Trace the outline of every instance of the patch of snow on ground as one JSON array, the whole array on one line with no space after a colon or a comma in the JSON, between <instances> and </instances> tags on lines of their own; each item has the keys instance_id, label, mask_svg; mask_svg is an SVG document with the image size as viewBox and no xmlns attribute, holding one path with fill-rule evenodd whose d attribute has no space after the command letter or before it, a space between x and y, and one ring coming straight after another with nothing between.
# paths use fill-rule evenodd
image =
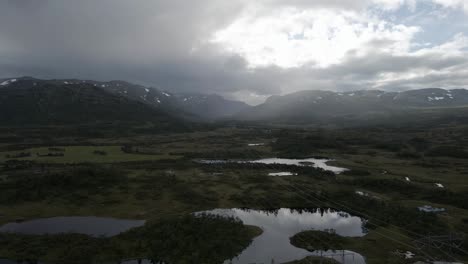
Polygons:
<instances>
[{"instance_id":1,"label":"patch of snow on ground","mask_svg":"<svg viewBox=\"0 0 468 264\"><path fill-rule=\"evenodd\" d=\"M165 97L170 97L171 95L167 93L163 92L162 91L163 95L167 96Z\"/></svg>"},{"instance_id":2,"label":"patch of snow on ground","mask_svg":"<svg viewBox=\"0 0 468 264\"><path fill-rule=\"evenodd\" d=\"M411 181L409 177L407 177L404 179L408 182L412 182Z\"/></svg>"},{"instance_id":3,"label":"patch of snow on ground","mask_svg":"<svg viewBox=\"0 0 468 264\"><path fill-rule=\"evenodd\" d=\"M440 188L444 188L444 186L440 183L435 183L436 186Z\"/></svg>"},{"instance_id":4,"label":"patch of snow on ground","mask_svg":"<svg viewBox=\"0 0 468 264\"><path fill-rule=\"evenodd\" d=\"M145 90L148 94L149 90L148 87L147 89L146 87Z\"/></svg>"}]
</instances>

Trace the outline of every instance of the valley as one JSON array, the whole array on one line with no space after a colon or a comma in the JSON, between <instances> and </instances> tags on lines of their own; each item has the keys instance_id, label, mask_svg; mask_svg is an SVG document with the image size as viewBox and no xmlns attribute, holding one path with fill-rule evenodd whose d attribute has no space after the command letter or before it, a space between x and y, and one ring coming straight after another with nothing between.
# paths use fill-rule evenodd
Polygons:
<instances>
[{"instance_id":1,"label":"valley","mask_svg":"<svg viewBox=\"0 0 468 264\"><path fill-rule=\"evenodd\" d=\"M339 256L341 248L355 252L369 263L413 263L418 260L465 260L466 241L463 235L460 249L445 245L442 250L428 246L416 247L415 241L427 235L464 234L467 230L468 209L464 203L468 189L466 151L461 147L468 143L468 127L461 125L437 127L377 128L317 129L237 126L233 127L207 125L197 131L168 133L145 133L133 128L120 133L112 129L100 129L100 135L92 135L94 127L85 127L79 130L81 134L66 132L75 130L65 126L61 129L42 127L34 129L35 138L27 136L33 130L1 128L0 133L1 176L0 187L0 225L54 217L110 217L126 220L145 220L145 225L114 236L105 238L74 234L26 234L0 233L0 258L18 260L36 260L47 263L108 263L141 258L168 261L172 263L215 263L240 256L248 256L249 244L253 246L268 235L264 224L207 215L208 221L201 221L192 213L222 208L243 208L281 214L292 222L294 215L307 218L307 211L322 210L349 214L364 222L361 238L347 238L345 247L331 244L322 250L338 250L330 256ZM249 161L268 158L300 159L304 158L331 159L325 165L347 169L336 171L299 163L280 164L276 162L197 162L201 160L226 160ZM271 257L277 263L311 259L318 247L306 254L306 250L292 258ZM304 234L303 241L290 247L299 252L316 234ZM441 213L419 212L418 207L426 205L447 209ZM301 233L299 229L287 234L279 243L289 244L288 238ZM318 227L318 231L337 230L337 226ZM407 251L415 255L409 259L399 253ZM291 172L284 176L269 176L280 172ZM320 214L317 221L325 221Z\"/></svg>"},{"instance_id":2,"label":"valley","mask_svg":"<svg viewBox=\"0 0 468 264\"><path fill-rule=\"evenodd\" d=\"M179 0L0 0L0 264L468 264L468 0Z\"/></svg>"}]
</instances>

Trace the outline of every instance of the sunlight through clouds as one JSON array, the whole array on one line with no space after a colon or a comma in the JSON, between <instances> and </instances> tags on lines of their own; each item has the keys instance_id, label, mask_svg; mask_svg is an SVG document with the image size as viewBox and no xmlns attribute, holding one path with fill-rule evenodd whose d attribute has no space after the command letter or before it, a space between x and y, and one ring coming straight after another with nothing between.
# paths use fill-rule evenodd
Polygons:
<instances>
[{"instance_id":1,"label":"sunlight through clouds","mask_svg":"<svg viewBox=\"0 0 468 264\"><path fill-rule=\"evenodd\" d=\"M331 65L340 63L347 53L355 50L361 55L365 55L371 50L379 49L384 52L395 53L403 53L409 49L413 36L421 29L414 27L394 24L376 17L371 14L340 10L326 9L303 10L295 8L279 8L266 16L256 17L259 6L254 9L251 9L240 18L226 28L215 33L212 41L222 46L228 51L239 54L246 58L250 67L259 67L273 65L286 68L299 67L306 65L318 67L327 67ZM369 49L359 49L364 46Z\"/></svg>"},{"instance_id":2,"label":"sunlight through clouds","mask_svg":"<svg viewBox=\"0 0 468 264\"><path fill-rule=\"evenodd\" d=\"M268 96L312 89L340 91L378 89L397 91L426 87L459 88L467 87L468 45L468 0L234 0L230 1L210 0L187 1L183 0L144 0L138 1L116 0L50 0L45 1L0 1L0 74L6 78L25 75L43 78L70 78L108 80L118 78L151 86L162 87L172 92L214 93L255 104L263 102Z\"/></svg>"}]
</instances>

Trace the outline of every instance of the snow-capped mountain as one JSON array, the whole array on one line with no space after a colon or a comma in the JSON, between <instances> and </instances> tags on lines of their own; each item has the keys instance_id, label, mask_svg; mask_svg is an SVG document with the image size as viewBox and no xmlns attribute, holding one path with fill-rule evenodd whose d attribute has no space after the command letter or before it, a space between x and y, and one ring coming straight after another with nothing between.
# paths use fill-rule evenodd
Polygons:
<instances>
[{"instance_id":1,"label":"snow-capped mountain","mask_svg":"<svg viewBox=\"0 0 468 264\"><path fill-rule=\"evenodd\" d=\"M449 90L434 88L427 89L413 90L402 92L387 92L375 90L368 90L348 92L336 92L316 90L310 91L303 91L281 96L273 96L267 99L265 103L251 108L236 116L236 119L255 121L305 122L315 122L326 123L327 121L341 119L341 120L350 119L357 117L361 120L372 118L377 118L394 114L400 114L404 111L408 111L418 109L438 109L460 107L468 106L468 90L460 89Z\"/></svg>"},{"instance_id":2,"label":"snow-capped mountain","mask_svg":"<svg viewBox=\"0 0 468 264\"><path fill-rule=\"evenodd\" d=\"M180 120L163 111L125 96L120 96L110 92L102 85L86 81L70 80L42 80L26 77L0 80L0 125L25 125L38 124L42 125L90 123L99 122L148 122L159 123L158 127L174 127L180 124Z\"/></svg>"},{"instance_id":3,"label":"snow-capped mountain","mask_svg":"<svg viewBox=\"0 0 468 264\"><path fill-rule=\"evenodd\" d=\"M181 106L185 111L210 120L214 120L218 119L227 118L239 113L251 107L245 103L238 101L228 100L218 95L212 94L213 95L190 94L179 94L177 96L179 100Z\"/></svg>"},{"instance_id":4,"label":"snow-capped mountain","mask_svg":"<svg viewBox=\"0 0 468 264\"><path fill-rule=\"evenodd\" d=\"M231 116L249 107L247 104L237 101L228 100L218 95L186 94L176 94L157 88L144 86L122 81L114 81L104 82L89 80L66 79L54 80L42 80L29 77L0 79L0 93L6 90L1 88L15 87L16 89L25 88L44 87L51 86L72 89L83 86L96 88L118 97L121 97L144 104L152 108L163 111L171 115L181 118L193 120L214 120Z\"/></svg>"}]
</instances>

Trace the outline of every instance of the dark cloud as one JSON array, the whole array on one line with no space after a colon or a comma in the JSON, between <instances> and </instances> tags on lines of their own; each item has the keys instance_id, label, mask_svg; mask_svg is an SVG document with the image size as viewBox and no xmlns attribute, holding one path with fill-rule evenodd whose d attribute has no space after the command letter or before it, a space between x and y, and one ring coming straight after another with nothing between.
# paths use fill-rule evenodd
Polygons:
<instances>
[{"instance_id":1,"label":"dark cloud","mask_svg":"<svg viewBox=\"0 0 468 264\"><path fill-rule=\"evenodd\" d=\"M425 86L458 86L467 81L462 66L468 65L467 56L455 55L442 56L441 52L395 55L376 50L360 57L358 52L348 54L341 64L320 68L308 66L284 69L277 67L250 68L243 57L223 51L221 47L207 42L215 31L225 27L237 18L246 8L248 1L241 0L235 1L203 0L192 1L180 0L78 0L6 0L0 2L0 77L28 75L43 78L77 78L103 80L121 79L143 84L157 86L168 90L209 93L234 94L238 92L266 95L309 89L349 90L373 88L382 73L404 74L416 69L426 69L428 74L408 80L398 80L380 85L386 89L395 89ZM363 8L368 1L334 0L330 1L304 0L283 1L277 0L258 1L266 6L294 6L300 8L323 7L354 9ZM368 45L381 46L389 45L389 40L383 38ZM444 73L449 68L456 69L448 74Z\"/></svg>"}]
</instances>

